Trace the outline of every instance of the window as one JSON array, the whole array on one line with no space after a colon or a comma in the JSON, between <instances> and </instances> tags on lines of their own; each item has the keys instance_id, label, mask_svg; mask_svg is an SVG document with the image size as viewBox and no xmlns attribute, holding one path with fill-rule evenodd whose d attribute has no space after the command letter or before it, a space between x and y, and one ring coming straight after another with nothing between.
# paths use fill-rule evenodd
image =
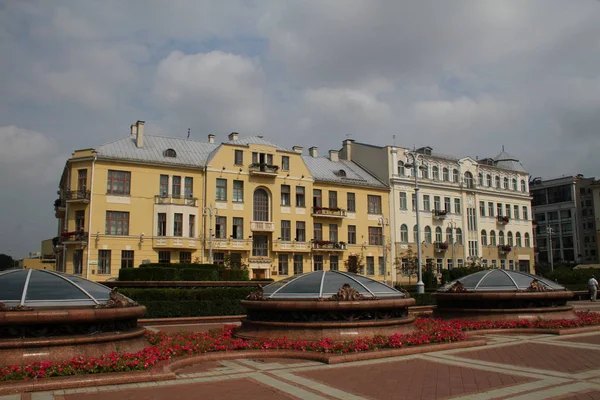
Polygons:
<instances>
[{"instance_id":1,"label":"window","mask_svg":"<svg viewBox=\"0 0 600 400\"><path fill-rule=\"evenodd\" d=\"M452 259L448 259L447 262L447 266L448 270L454 269L453 268L453 261Z\"/></svg>"},{"instance_id":2,"label":"window","mask_svg":"<svg viewBox=\"0 0 600 400\"><path fill-rule=\"evenodd\" d=\"M188 235L190 238L194 238L195 236L195 226L196 216L192 214L188 216Z\"/></svg>"},{"instance_id":3,"label":"window","mask_svg":"<svg viewBox=\"0 0 600 400\"><path fill-rule=\"evenodd\" d=\"M471 231L477 231L476 216L476 209L474 208L467 208L467 214L468 230Z\"/></svg>"},{"instance_id":4,"label":"window","mask_svg":"<svg viewBox=\"0 0 600 400\"><path fill-rule=\"evenodd\" d=\"M330 224L329 227L329 241L334 242L338 242L338 228L337 224Z\"/></svg>"},{"instance_id":5,"label":"window","mask_svg":"<svg viewBox=\"0 0 600 400\"><path fill-rule=\"evenodd\" d=\"M288 254L279 254L278 259L278 274L281 275L288 275L288 271L289 267L288 262Z\"/></svg>"},{"instance_id":6,"label":"window","mask_svg":"<svg viewBox=\"0 0 600 400\"><path fill-rule=\"evenodd\" d=\"M381 196L372 195L368 195L368 214L381 214Z\"/></svg>"},{"instance_id":7,"label":"window","mask_svg":"<svg viewBox=\"0 0 600 400\"><path fill-rule=\"evenodd\" d=\"M397 174L400 176L405 176L405 165L403 161L398 161L397 166Z\"/></svg>"},{"instance_id":8,"label":"window","mask_svg":"<svg viewBox=\"0 0 600 400\"><path fill-rule=\"evenodd\" d=\"M457 262L457 267L459 268L463 268L464 266L464 260L462 259L458 259Z\"/></svg>"},{"instance_id":9,"label":"window","mask_svg":"<svg viewBox=\"0 0 600 400\"><path fill-rule=\"evenodd\" d=\"M520 218L519 211L519 207L518 205L514 205L513 209L514 211L513 216L514 214L514 219L518 219L517 220Z\"/></svg>"},{"instance_id":10,"label":"window","mask_svg":"<svg viewBox=\"0 0 600 400\"><path fill-rule=\"evenodd\" d=\"M239 239L237 240L243 239L243 218L235 217L233 217L233 221L232 229L233 229L232 233L233 239Z\"/></svg>"},{"instance_id":11,"label":"window","mask_svg":"<svg viewBox=\"0 0 600 400\"><path fill-rule=\"evenodd\" d=\"M441 210L440 197L441 196L434 196L434 209L437 210ZM428 208L425 210L429 210Z\"/></svg>"},{"instance_id":12,"label":"window","mask_svg":"<svg viewBox=\"0 0 600 400\"><path fill-rule=\"evenodd\" d=\"M171 261L171 255L170 251L159 251L158 262L161 263L170 263Z\"/></svg>"},{"instance_id":13,"label":"window","mask_svg":"<svg viewBox=\"0 0 600 400\"><path fill-rule=\"evenodd\" d=\"M183 236L183 214L181 213L175 213L174 216L174 236L179 236L179 237Z\"/></svg>"},{"instance_id":14,"label":"window","mask_svg":"<svg viewBox=\"0 0 600 400\"><path fill-rule=\"evenodd\" d=\"M480 200L479 205L480 216L483 217L485 216L485 202Z\"/></svg>"},{"instance_id":15,"label":"window","mask_svg":"<svg viewBox=\"0 0 600 400\"><path fill-rule=\"evenodd\" d=\"M159 195L162 197L166 197L168 196L169 176L167 175L160 175Z\"/></svg>"},{"instance_id":16,"label":"window","mask_svg":"<svg viewBox=\"0 0 600 400\"><path fill-rule=\"evenodd\" d=\"M421 168L421 177L424 179L429 179L429 171L428 166L423 164L420 168Z\"/></svg>"},{"instance_id":17,"label":"window","mask_svg":"<svg viewBox=\"0 0 600 400\"><path fill-rule=\"evenodd\" d=\"M314 223L313 225L314 235L314 239L318 241L322 241L323 240L322 235L322 224L320 223Z\"/></svg>"},{"instance_id":18,"label":"window","mask_svg":"<svg viewBox=\"0 0 600 400\"><path fill-rule=\"evenodd\" d=\"M474 257L478 256L478 246L477 241L471 240L468 241L469 251L469 256Z\"/></svg>"},{"instance_id":19,"label":"window","mask_svg":"<svg viewBox=\"0 0 600 400\"><path fill-rule=\"evenodd\" d=\"M291 222L288 220L281 220L281 240L284 241L291 241Z\"/></svg>"},{"instance_id":20,"label":"window","mask_svg":"<svg viewBox=\"0 0 600 400\"><path fill-rule=\"evenodd\" d=\"M297 186L296 189L296 207L305 207L305 188L302 186Z\"/></svg>"},{"instance_id":21,"label":"window","mask_svg":"<svg viewBox=\"0 0 600 400\"><path fill-rule=\"evenodd\" d=\"M505 238L504 233L503 231L499 231L498 235L498 239L499 245L505 245Z\"/></svg>"},{"instance_id":22,"label":"window","mask_svg":"<svg viewBox=\"0 0 600 400\"><path fill-rule=\"evenodd\" d=\"M215 238L222 239L226 238L226 217L222 216L217 216L215 221Z\"/></svg>"},{"instance_id":23,"label":"window","mask_svg":"<svg viewBox=\"0 0 600 400\"><path fill-rule=\"evenodd\" d=\"M294 255L293 258L293 262L294 274L299 274L303 273L303 257L300 253L299 255Z\"/></svg>"},{"instance_id":24,"label":"window","mask_svg":"<svg viewBox=\"0 0 600 400\"><path fill-rule=\"evenodd\" d=\"M451 201L450 197L444 197L444 209L447 213L451 213Z\"/></svg>"},{"instance_id":25,"label":"window","mask_svg":"<svg viewBox=\"0 0 600 400\"><path fill-rule=\"evenodd\" d=\"M181 176L173 176L172 179L172 197L177 198L181 197Z\"/></svg>"},{"instance_id":26,"label":"window","mask_svg":"<svg viewBox=\"0 0 600 400\"><path fill-rule=\"evenodd\" d=\"M446 241L451 244L453 244L453 230L451 227L447 227L446 230Z\"/></svg>"},{"instance_id":27,"label":"window","mask_svg":"<svg viewBox=\"0 0 600 400\"><path fill-rule=\"evenodd\" d=\"M435 241L438 242L442 242L443 240L442 235L442 231L441 227L436 227L435 232Z\"/></svg>"},{"instance_id":28,"label":"window","mask_svg":"<svg viewBox=\"0 0 600 400\"><path fill-rule=\"evenodd\" d=\"M456 243L459 244L463 244L462 230L460 228L456 228Z\"/></svg>"},{"instance_id":29,"label":"window","mask_svg":"<svg viewBox=\"0 0 600 400\"><path fill-rule=\"evenodd\" d=\"M430 200L430 196L428 195L423 195L423 210L428 211L432 210L431 209ZM438 198L439 200L439 197Z\"/></svg>"},{"instance_id":30,"label":"window","mask_svg":"<svg viewBox=\"0 0 600 400\"><path fill-rule=\"evenodd\" d=\"M97 273L101 275L106 275L111 274L111 250L99 250L98 255L98 268Z\"/></svg>"},{"instance_id":31,"label":"window","mask_svg":"<svg viewBox=\"0 0 600 400\"><path fill-rule=\"evenodd\" d=\"M108 235L116 235L129 236L129 212L111 211L106 211L106 220L105 233Z\"/></svg>"},{"instance_id":32,"label":"window","mask_svg":"<svg viewBox=\"0 0 600 400\"><path fill-rule=\"evenodd\" d=\"M168 149L164 151L163 155L166 157L175 158L176 156L176 151L173 149Z\"/></svg>"},{"instance_id":33,"label":"window","mask_svg":"<svg viewBox=\"0 0 600 400\"><path fill-rule=\"evenodd\" d=\"M407 193L405 192L400 192L399 194L400 206L400 210L407 210Z\"/></svg>"},{"instance_id":34,"label":"window","mask_svg":"<svg viewBox=\"0 0 600 400\"><path fill-rule=\"evenodd\" d=\"M234 180L233 183L233 196L232 201L234 202L238 202L240 203L244 201L244 182L239 180Z\"/></svg>"},{"instance_id":35,"label":"window","mask_svg":"<svg viewBox=\"0 0 600 400\"><path fill-rule=\"evenodd\" d=\"M330 258L330 270L334 271L338 271L339 269L339 256L331 255Z\"/></svg>"},{"instance_id":36,"label":"window","mask_svg":"<svg viewBox=\"0 0 600 400\"><path fill-rule=\"evenodd\" d=\"M131 172L126 171L108 170L107 189L107 194L124 195L130 195Z\"/></svg>"},{"instance_id":37,"label":"window","mask_svg":"<svg viewBox=\"0 0 600 400\"><path fill-rule=\"evenodd\" d=\"M518 247L522 247L522 240L521 233L519 232L517 232L515 236L516 238L516 246Z\"/></svg>"},{"instance_id":38,"label":"window","mask_svg":"<svg viewBox=\"0 0 600 400\"><path fill-rule=\"evenodd\" d=\"M384 276L385 274L385 269L384 258L380 256L379 258L378 256L378 261L379 269L378 274Z\"/></svg>"},{"instance_id":39,"label":"window","mask_svg":"<svg viewBox=\"0 0 600 400\"><path fill-rule=\"evenodd\" d=\"M329 208L334 208L334 209L338 207L337 202L337 191L329 191L328 193L329 199L328 197L329 203Z\"/></svg>"},{"instance_id":40,"label":"window","mask_svg":"<svg viewBox=\"0 0 600 400\"><path fill-rule=\"evenodd\" d=\"M267 192L263 189L258 189L254 191L253 206L253 215L254 221L269 221L269 201Z\"/></svg>"},{"instance_id":41,"label":"window","mask_svg":"<svg viewBox=\"0 0 600 400\"><path fill-rule=\"evenodd\" d=\"M496 268L498 267L497 264L497 259L496 261L495 259L491 261L491 264L492 268Z\"/></svg>"},{"instance_id":42,"label":"window","mask_svg":"<svg viewBox=\"0 0 600 400\"><path fill-rule=\"evenodd\" d=\"M289 185L281 185L281 205L284 206L290 206L291 204L291 190Z\"/></svg>"},{"instance_id":43,"label":"window","mask_svg":"<svg viewBox=\"0 0 600 400\"><path fill-rule=\"evenodd\" d=\"M510 218L511 216L511 206L508 204L505 205L506 214L505 216Z\"/></svg>"},{"instance_id":44,"label":"window","mask_svg":"<svg viewBox=\"0 0 600 400\"><path fill-rule=\"evenodd\" d=\"M529 233L525 233L524 237L525 247L531 247L530 237Z\"/></svg>"},{"instance_id":45,"label":"window","mask_svg":"<svg viewBox=\"0 0 600 400\"><path fill-rule=\"evenodd\" d=\"M265 235L260 235L254 234L252 238L252 256L259 257L264 257L268 256L268 237Z\"/></svg>"},{"instance_id":46,"label":"window","mask_svg":"<svg viewBox=\"0 0 600 400\"><path fill-rule=\"evenodd\" d=\"M481 233L481 240L482 246L487 246L487 234L486 230L482 230Z\"/></svg>"},{"instance_id":47,"label":"window","mask_svg":"<svg viewBox=\"0 0 600 400\"><path fill-rule=\"evenodd\" d=\"M213 263L217 265L224 265L225 259L225 253L221 252L215 252L213 255Z\"/></svg>"},{"instance_id":48,"label":"window","mask_svg":"<svg viewBox=\"0 0 600 400\"><path fill-rule=\"evenodd\" d=\"M495 184L496 188L500 189L501 187L500 178L501 177L497 176L495 178Z\"/></svg>"},{"instance_id":49,"label":"window","mask_svg":"<svg viewBox=\"0 0 600 400\"><path fill-rule=\"evenodd\" d=\"M437 166L433 166L432 169L432 179L435 180L439 180L439 168Z\"/></svg>"},{"instance_id":50,"label":"window","mask_svg":"<svg viewBox=\"0 0 600 400\"><path fill-rule=\"evenodd\" d=\"M509 180L506 176L503 180L504 185L503 186L504 189L508 190L509 188Z\"/></svg>"},{"instance_id":51,"label":"window","mask_svg":"<svg viewBox=\"0 0 600 400\"><path fill-rule=\"evenodd\" d=\"M350 192L348 193L347 194L347 211L350 212L356 212L356 208L355 193Z\"/></svg>"},{"instance_id":52,"label":"window","mask_svg":"<svg viewBox=\"0 0 600 400\"><path fill-rule=\"evenodd\" d=\"M185 179L184 194L185 198L193 198L193 178L191 177L185 177Z\"/></svg>"},{"instance_id":53,"label":"window","mask_svg":"<svg viewBox=\"0 0 600 400\"><path fill-rule=\"evenodd\" d=\"M84 231L85 229L85 210L78 210L76 211L75 212L75 227L77 231Z\"/></svg>"},{"instance_id":54,"label":"window","mask_svg":"<svg viewBox=\"0 0 600 400\"><path fill-rule=\"evenodd\" d=\"M514 270L514 266L515 266L514 260L509 260L509 268L510 270Z\"/></svg>"},{"instance_id":55,"label":"window","mask_svg":"<svg viewBox=\"0 0 600 400\"><path fill-rule=\"evenodd\" d=\"M73 274L77 275L81 275L82 274L83 260L83 250L75 250L73 253Z\"/></svg>"},{"instance_id":56,"label":"window","mask_svg":"<svg viewBox=\"0 0 600 400\"><path fill-rule=\"evenodd\" d=\"M121 253L121 268L133 268L134 264L134 251L130 250L122 250Z\"/></svg>"},{"instance_id":57,"label":"window","mask_svg":"<svg viewBox=\"0 0 600 400\"><path fill-rule=\"evenodd\" d=\"M368 228L369 238L369 242L368 240L369 245L382 245L383 241L382 240L382 227L370 227Z\"/></svg>"},{"instance_id":58,"label":"window","mask_svg":"<svg viewBox=\"0 0 600 400\"><path fill-rule=\"evenodd\" d=\"M486 269L488 268L488 259L482 259L482 267Z\"/></svg>"},{"instance_id":59,"label":"window","mask_svg":"<svg viewBox=\"0 0 600 400\"><path fill-rule=\"evenodd\" d=\"M216 200L219 201L226 201L227 199L227 180L218 178L216 180Z\"/></svg>"},{"instance_id":60,"label":"window","mask_svg":"<svg viewBox=\"0 0 600 400\"><path fill-rule=\"evenodd\" d=\"M502 205L501 203L497 203L497 208L496 206L497 212L497 216L503 216L503 210Z\"/></svg>"},{"instance_id":61,"label":"window","mask_svg":"<svg viewBox=\"0 0 600 400\"><path fill-rule=\"evenodd\" d=\"M442 258L438 258L437 260L436 258L436 271L439 275L442 271L443 269L443 260Z\"/></svg>"},{"instance_id":62,"label":"window","mask_svg":"<svg viewBox=\"0 0 600 400\"><path fill-rule=\"evenodd\" d=\"M514 247L513 237L513 233L509 231L507 235L507 244L512 247L513 245Z\"/></svg>"},{"instance_id":63,"label":"window","mask_svg":"<svg viewBox=\"0 0 600 400\"><path fill-rule=\"evenodd\" d=\"M157 219L158 223L157 236L166 236L167 234L167 218L166 213L158 213L158 217Z\"/></svg>"},{"instance_id":64,"label":"window","mask_svg":"<svg viewBox=\"0 0 600 400\"><path fill-rule=\"evenodd\" d=\"M528 214L528 208L527 206L523 206L522 211L523 218L524 220L528 220L529 219Z\"/></svg>"},{"instance_id":65,"label":"window","mask_svg":"<svg viewBox=\"0 0 600 400\"><path fill-rule=\"evenodd\" d=\"M234 164L237 165L243 165L243 151L241 150L234 150Z\"/></svg>"},{"instance_id":66,"label":"window","mask_svg":"<svg viewBox=\"0 0 600 400\"><path fill-rule=\"evenodd\" d=\"M412 207L412 211L416 211L417 203L417 198L415 193L412 193L411 195Z\"/></svg>"},{"instance_id":67,"label":"window","mask_svg":"<svg viewBox=\"0 0 600 400\"><path fill-rule=\"evenodd\" d=\"M303 221L297 221L296 224L296 236L295 240L299 242L305 242L306 240L305 226L305 222Z\"/></svg>"},{"instance_id":68,"label":"window","mask_svg":"<svg viewBox=\"0 0 600 400\"><path fill-rule=\"evenodd\" d=\"M191 263L192 261L192 253L188 251L180 251L179 254L179 262L182 263Z\"/></svg>"},{"instance_id":69,"label":"window","mask_svg":"<svg viewBox=\"0 0 600 400\"><path fill-rule=\"evenodd\" d=\"M506 269L506 261L505 259L501 259L500 262L500 268L502 269Z\"/></svg>"},{"instance_id":70,"label":"window","mask_svg":"<svg viewBox=\"0 0 600 400\"><path fill-rule=\"evenodd\" d=\"M518 189L517 179L513 179L512 182L512 190L517 191Z\"/></svg>"},{"instance_id":71,"label":"window","mask_svg":"<svg viewBox=\"0 0 600 400\"><path fill-rule=\"evenodd\" d=\"M87 169L79 169L78 172L77 190L80 192L85 192L87 187Z\"/></svg>"},{"instance_id":72,"label":"window","mask_svg":"<svg viewBox=\"0 0 600 400\"><path fill-rule=\"evenodd\" d=\"M474 186L472 173L467 171L464 175L464 181L466 188L473 188Z\"/></svg>"},{"instance_id":73,"label":"window","mask_svg":"<svg viewBox=\"0 0 600 400\"><path fill-rule=\"evenodd\" d=\"M452 174L452 181L454 182L458 182L459 180L459 174L458 169L453 169Z\"/></svg>"},{"instance_id":74,"label":"window","mask_svg":"<svg viewBox=\"0 0 600 400\"><path fill-rule=\"evenodd\" d=\"M449 169L444 167L442 171L442 175L443 181L449 181Z\"/></svg>"},{"instance_id":75,"label":"window","mask_svg":"<svg viewBox=\"0 0 600 400\"><path fill-rule=\"evenodd\" d=\"M525 180L521 180L521 192L526 192L526 185Z\"/></svg>"},{"instance_id":76,"label":"window","mask_svg":"<svg viewBox=\"0 0 600 400\"><path fill-rule=\"evenodd\" d=\"M424 232L425 232L425 236L424 241L427 243L432 243L432 234L431 227L427 226L426 225Z\"/></svg>"},{"instance_id":77,"label":"window","mask_svg":"<svg viewBox=\"0 0 600 400\"><path fill-rule=\"evenodd\" d=\"M486 174L486 183L488 187L492 187L492 178L491 174Z\"/></svg>"},{"instance_id":78,"label":"window","mask_svg":"<svg viewBox=\"0 0 600 400\"><path fill-rule=\"evenodd\" d=\"M348 225L348 244L356 244L356 226L354 225Z\"/></svg>"},{"instance_id":79,"label":"window","mask_svg":"<svg viewBox=\"0 0 600 400\"><path fill-rule=\"evenodd\" d=\"M414 225L413 228L413 242L416 243L418 242L419 236L418 238L419 231L418 233L417 225Z\"/></svg>"},{"instance_id":80,"label":"window","mask_svg":"<svg viewBox=\"0 0 600 400\"><path fill-rule=\"evenodd\" d=\"M461 199L459 198L455 198L454 201L454 205L455 211L454 209L455 214L461 214Z\"/></svg>"},{"instance_id":81,"label":"window","mask_svg":"<svg viewBox=\"0 0 600 400\"><path fill-rule=\"evenodd\" d=\"M316 208L321 208L322 206L322 191L319 189L313 189L313 207Z\"/></svg>"},{"instance_id":82,"label":"window","mask_svg":"<svg viewBox=\"0 0 600 400\"><path fill-rule=\"evenodd\" d=\"M488 202L488 216L490 217L494 217L494 203L492 202Z\"/></svg>"},{"instance_id":83,"label":"window","mask_svg":"<svg viewBox=\"0 0 600 400\"><path fill-rule=\"evenodd\" d=\"M375 270L374 257L370 256L367 256L366 259L366 274L371 276L375 274Z\"/></svg>"},{"instance_id":84,"label":"window","mask_svg":"<svg viewBox=\"0 0 600 400\"><path fill-rule=\"evenodd\" d=\"M491 230L490 233L490 245L492 246L496 246L496 234L494 230Z\"/></svg>"},{"instance_id":85,"label":"window","mask_svg":"<svg viewBox=\"0 0 600 400\"><path fill-rule=\"evenodd\" d=\"M484 184L484 180L483 173L479 173L478 176L478 184L481 186L485 185Z\"/></svg>"},{"instance_id":86,"label":"window","mask_svg":"<svg viewBox=\"0 0 600 400\"><path fill-rule=\"evenodd\" d=\"M323 256L321 255L314 255L313 258L314 266L314 270L317 271L322 271L323 269Z\"/></svg>"},{"instance_id":87,"label":"window","mask_svg":"<svg viewBox=\"0 0 600 400\"><path fill-rule=\"evenodd\" d=\"M289 156L282 156L282 162L281 160L282 166L282 170L285 171L289 171L290 167L290 160Z\"/></svg>"},{"instance_id":88,"label":"window","mask_svg":"<svg viewBox=\"0 0 600 400\"><path fill-rule=\"evenodd\" d=\"M408 228L406 224L402 224L400 230L400 241L403 243L408 243Z\"/></svg>"}]
</instances>

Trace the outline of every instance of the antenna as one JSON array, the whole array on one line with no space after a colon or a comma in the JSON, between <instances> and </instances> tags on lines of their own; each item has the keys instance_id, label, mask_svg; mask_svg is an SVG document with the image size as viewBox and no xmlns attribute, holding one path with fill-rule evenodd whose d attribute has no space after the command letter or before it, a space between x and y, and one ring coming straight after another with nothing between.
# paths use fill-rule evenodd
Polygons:
<instances>
[{"instance_id":1,"label":"antenna","mask_svg":"<svg viewBox=\"0 0 600 400\"><path fill-rule=\"evenodd\" d=\"M506 150L505 149L504 145L502 145L502 151Z\"/></svg>"},{"instance_id":2,"label":"antenna","mask_svg":"<svg viewBox=\"0 0 600 400\"><path fill-rule=\"evenodd\" d=\"M187 138L189 141L190 137L191 130L189 127L188 129Z\"/></svg>"},{"instance_id":3,"label":"antenna","mask_svg":"<svg viewBox=\"0 0 600 400\"><path fill-rule=\"evenodd\" d=\"M394 133L393 138L393 142L395 148L396 146L396 136Z\"/></svg>"}]
</instances>

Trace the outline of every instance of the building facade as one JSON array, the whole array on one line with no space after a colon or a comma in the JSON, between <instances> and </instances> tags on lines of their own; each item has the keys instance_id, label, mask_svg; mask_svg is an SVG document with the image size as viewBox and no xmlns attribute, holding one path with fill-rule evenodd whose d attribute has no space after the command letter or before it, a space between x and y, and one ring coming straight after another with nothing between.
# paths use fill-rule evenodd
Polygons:
<instances>
[{"instance_id":1,"label":"building facade","mask_svg":"<svg viewBox=\"0 0 600 400\"><path fill-rule=\"evenodd\" d=\"M391 216L392 250L396 273L395 280L402 282L409 281L413 272L408 267L410 256L417 254L417 230L420 237L423 264L439 273L443 269L478 264L484 266L533 272L534 251L530 196L528 186L528 174L519 162L504 151L493 158L477 160L468 157L460 158L435 153L429 146L414 151L420 167L417 182L419 189L419 206L420 222L417 228L415 180L412 168L405 167L413 161L410 149L394 146L376 146L345 140L342 155L355 161L390 186L389 212Z\"/></svg>"},{"instance_id":2,"label":"building facade","mask_svg":"<svg viewBox=\"0 0 600 400\"><path fill-rule=\"evenodd\" d=\"M545 263L550 262L550 251L554 262L593 264L598 262L598 242L596 232L596 214L594 202L595 198L593 194L595 179L577 175L545 180L538 178L532 179L530 185L534 217L536 225L536 244L538 252L537 256L539 261Z\"/></svg>"}]
</instances>

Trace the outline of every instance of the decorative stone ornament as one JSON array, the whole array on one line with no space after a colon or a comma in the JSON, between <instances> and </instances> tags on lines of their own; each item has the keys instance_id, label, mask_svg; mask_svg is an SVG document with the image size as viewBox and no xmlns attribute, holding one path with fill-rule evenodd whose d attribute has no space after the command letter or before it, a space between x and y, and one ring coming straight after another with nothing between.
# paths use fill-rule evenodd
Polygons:
<instances>
[{"instance_id":1,"label":"decorative stone ornament","mask_svg":"<svg viewBox=\"0 0 600 400\"><path fill-rule=\"evenodd\" d=\"M369 300L373 300L376 298L367 298L361 294L355 289L351 287L347 282L338 290L339 291L328 299L334 301L354 301Z\"/></svg>"},{"instance_id":2,"label":"decorative stone ornament","mask_svg":"<svg viewBox=\"0 0 600 400\"><path fill-rule=\"evenodd\" d=\"M448 292L453 293L465 293L468 291L460 281L456 281L454 285L448 289Z\"/></svg>"},{"instance_id":3,"label":"decorative stone ornament","mask_svg":"<svg viewBox=\"0 0 600 400\"><path fill-rule=\"evenodd\" d=\"M542 284L539 280L535 279L534 279L526 290L526 291L531 292L544 292L548 291L548 287Z\"/></svg>"},{"instance_id":4,"label":"decorative stone ornament","mask_svg":"<svg viewBox=\"0 0 600 400\"><path fill-rule=\"evenodd\" d=\"M139 305L126 297L119 293L113 288L109 295L109 300L104 304L100 304L95 307L98 308L119 308L134 307Z\"/></svg>"},{"instance_id":5,"label":"decorative stone ornament","mask_svg":"<svg viewBox=\"0 0 600 400\"><path fill-rule=\"evenodd\" d=\"M260 287L255 291L250 293L246 298L246 300L248 300L259 301L264 300L262 287Z\"/></svg>"}]
</instances>

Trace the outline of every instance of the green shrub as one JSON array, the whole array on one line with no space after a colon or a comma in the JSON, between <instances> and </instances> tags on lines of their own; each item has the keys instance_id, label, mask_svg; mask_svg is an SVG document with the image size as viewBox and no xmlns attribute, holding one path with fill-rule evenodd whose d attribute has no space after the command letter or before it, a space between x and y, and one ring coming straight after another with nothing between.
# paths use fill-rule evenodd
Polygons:
<instances>
[{"instance_id":1,"label":"green shrub","mask_svg":"<svg viewBox=\"0 0 600 400\"><path fill-rule=\"evenodd\" d=\"M123 268L119 270L119 280L124 281L171 281L176 280L177 274L177 270L174 268L162 268L150 267L148 268Z\"/></svg>"},{"instance_id":2,"label":"green shrub","mask_svg":"<svg viewBox=\"0 0 600 400\"><path fill-rule=\"evenodd\" d=\"M600 270L596 269L586 269L576 270L569 268L562 268L558 268L551 272L546 274L546 278L554 281L562 285L569 287L569 285L583 285L587 286L587 282L593 274L596 278L600 277Z\"/></svg>"},{"instance_id":3,"label":"green shrub","mask_svg":"<svg viewBox=\"0 0 600 400\"><path fill-rule=\"evenodd\" d=\"M416 304L416 306L435 305L436 303L435 297L433 293L427 293L421 294L411 293L411 295L415 298Z\"/></svg>"},{"instance_id":4,"label":"green shrub","mask_svg":"<svg viewBox=\"0 0 600 400\"><path fill-rule=\"evenodd\" d=\"M218 272L215 270L202 269L188 268L177 270L178 274L176 280L183 281L216 281L218 278Z\"/></svg>"},{"instance_id":5,"label":"green shrub","mask_svg":"<svg viewBox=\"0 0 600 400\"><path fill-rule=\"evenodd\" d=\"M233 269L221 269L219 272L219 280L228 281L249 281L249 270Z\"/></svg>"},{"instance_id":6,"label":"green shrub","mask_svg":"<svg viewBox=\"0 0 600 400\"><path fill-rule=\"evenodd\" d=\"M438 284L437 276L433 271L429 270L424 270L422 274L422 279L424 283L426 289L431 288L429 289L433 289L437 288Z\"/></svg>"},{"instance_id":7,"label":"green shrub","mask_svg":"<svg viewBox=\"0 0 600 400\"><path fill-rule=\"evenodd\" d=\"M223 267L217 264L208 264L186 263L149 263L147 264L142 264L138 267L143 268L169 268L184 269L188 269L192 268L197 269L214 270L216 271Z\"/></svg>"}]
</instances>

